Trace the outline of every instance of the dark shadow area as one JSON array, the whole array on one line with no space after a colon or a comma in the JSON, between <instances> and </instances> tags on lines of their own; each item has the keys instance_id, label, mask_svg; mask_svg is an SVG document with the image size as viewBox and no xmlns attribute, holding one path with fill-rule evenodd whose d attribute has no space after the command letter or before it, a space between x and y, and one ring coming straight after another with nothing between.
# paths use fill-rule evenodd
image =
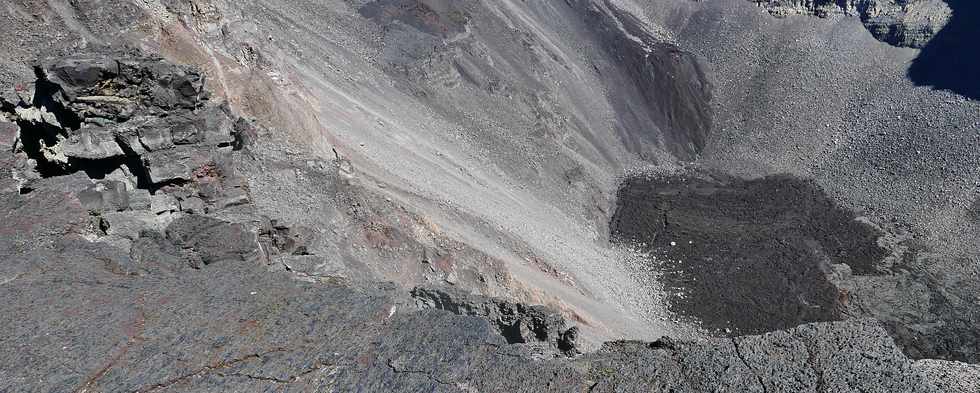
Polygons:
<instances>
[{"instance_id":1,"label":"dark shadow area","mask_svg":"<svg viewBox=\"0 0 980 393\"><path fill-rule=\"evenodd\" d=\"M853 213L839 206L811 181L788 176L774 176L756 180L707 180L679 177L656 179L641 177L627 179L619 190L616 211L610 223L613 239L643 244L656 259L657 269L662 272L661 282L672 295L668 300L670 309L679 315L697 319L706 329L733 334L755 334L794 327L800 324L841 319L840 304L848 299L827 278L832 264L847 264L855 274L879 274L877 265L886 252L875 244L880 232L856 220Z\"/></svg>"},{"instance_id":2,"label":"dark shadow area","mask_svg":"<svg viewBox=\"0 0 980 393\"><path fill-rule=\"evenodd\" d=\"M33 123L25 121L18 121L17 123L20 128L20 135L24 150L28 157L34 160L37 164L36 170L43 177L61 176L67 173L65 165L49 161L44 155L43 150L45 146L54 146L57 142L57 138L62 131L58 128L44 123Z\"/></svg>"},{"instance_id":3,"label":"dark shadow area","mask_svg":"<svg viewBox=\"0 0 980 393\"><path fill-rule=\"evenodd\" d=\"M948 90L974 100L980 100L980 0L944 0L953 10L952 20L934 37L913 62L908 72L908 76L917 86L931 86L937 89Z\"/></svg>"},{"instance_id":4,"label":"dark shadow area","mask_svg":"<svg viewBox=\"0 0 980 393\"><path fill-rule=\"evenodd\" d=\"M35 83L35 93L32 104L36 108L46 108L48 112L54 114L60 125L65 128L73 130L80 128L81 124L81 120L74 112L67 108L58 98L62 97L64 93L61 86L49 80L43 70L36 66L34 72L37 79Z\"/></svg>"}]
</instances>

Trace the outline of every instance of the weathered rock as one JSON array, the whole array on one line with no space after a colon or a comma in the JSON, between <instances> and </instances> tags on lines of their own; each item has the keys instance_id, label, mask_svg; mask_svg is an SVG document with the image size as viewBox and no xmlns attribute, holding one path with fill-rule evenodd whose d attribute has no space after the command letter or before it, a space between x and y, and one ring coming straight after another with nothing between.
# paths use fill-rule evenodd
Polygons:
<instances>
[{"instance_id":1,"label":"weathered rock","mask_svg":"<svg viewBox=\"0 0 980 393\"><path fill-rule=\"evenodd\" d=\"M169 149L175 146L172 133L173 124L171 119L155 119L155 121L148 122L141 125L138 130L138 140L140 145L148 151L153 151Z\"/></svg>"},{"instance_id":2,"label":"weathered rock","mask_svg":"<svg viewBox=\"0 0 980 393\"><path fill-rule=\"evenodd\" d=\"M204 201L200 198L196 197L189 197L179 201L180 211L188 213L198 213L202 214L205 213L205 205Z\"/></svg>"},{"instance_id":3,"label":"weathered rock","mask_svg":"<svg viewBox=\"0 0 980 393\"><path fill-rule=\"evenodd\" d=\"M151 196L151 202L150 211L157 214L180 211L179 202L173 196L163 193L159 193Z\"/></svg>"},{"instance_id":4,"label":"weathered rock","mask_svg":"<svg viewBox=\"0 0 980 393\"><path fill-rule=\"evenodd\" d=\"M10 148L5 148L0 151L0 169L11 174L11 176L0 176L0 193L13 192L20 191L24 179L16 179L20 171L17 168L19 159ZM13 123L0 119L0 146L9 147L16 146L18 139L18 127Z\"/></svg>"},{"instance_id":5,"label":"weathered rock","mask_svg":"<svg viewBox=\"0 0 980 393\"><path fill-rule=\"evenodd\" d=\"M139 212L113 212L102 214L103 226L106 235L114 237L122 238L133 241L137 240L144 231L162 231L166 224L165 220L147 211Z\"/></svg>"},{"instance_id":6,"label":"weathered rock","mask_svg":"<svg viewBox=\"0 0 980 393\"><path fill-rule=\"evenodd\" d=\"M125 183L117 181L108 180L98 182L83 190L77 193L77 197L84 207L92 212L104 212L123 211L130 208L130 193Z\"/></svg>"},{"instance_id":7,"label":"weathered rock","mask_svg":"<svg viewBox=\"0 0 980 393\"><path fill-rule=\"evenodd\" d=\"M231 223L198 214L187 214L173 221L166 229L166 238L181 248L192 250L198 254L205 265L221 261L258 261L263 259L257 233L250 230L242 224Z\"/></svg>"},{"instance_id":8,"label":"weathered rock","mask_svg":"<svg viewBox=\"0 0 980 393\"><path fill-rule=\"evenodd\" d=\"M466 315L484 318L491 322L508 343L533 343L538 342L547 343L566 354L574 354L576 350L574 341L578 331L567 329L565 319L554 311L542 306L530 306L501 299L471 295L455 288L435 288L417 287L412 290L412 295L420 309L435 309L448 311L458 315Z\"/></svg>"},{"instance_id":9,"label":"weathered rock","mask_svg":"<svg viewBox=\"0 0 980 393\"><path fill-rule=\"evenodd\" d=\"M18 92L29 92L15 102L4 99L3 111L22 126L18 133L24 141L23 148L27 155L38 162L38 170L42 176L55 176L76 171L109 172L124 165L131 169L139 187L147 189L157 188L162 183L192 180L193 171L203 165L214 160L215 148L235 146L236 121L225 106L208 104L208 94L203 89L203 78L197 70L133 51L97 53L43 61L36 67L37 81Z\"/></svg>"},{"instance_id":10,"label":"weathered rock","mask_svg":"<svg viewBox=\"0 0 980 393\"><path fill-rule=\"evenodd\" d=\"M152 205L152 196L148 190L142 189L130 189L129 194L129 208L132 210L150 210Z\"/></svg>"},{"instance_id":11,"label":"weathered rock","mask_svg":"<svg viewBox=\"0 0 980 393\"><path fill-rule=\"evenodd\" d=\"M825 392L848 391L915 392L940 392L931 381L913 368L913 364L900 353L882 327L873 321L851 321L847 322L806 325L780 332L729 339L717 339L706 342L686 342L663 340L652 343L626 342L606 343L598 353L585 355L584 360L591 366L589 375L595 382L590 391L600 392L621 391L663 391L688 392L711 391L772 392Z\"/></svg>"},{"instance_id":12,"label":"weathered rock","mask_svg":"<svg viewBox=\"0 0 980 393\"><path fill-rule=\"evenodd\" d=\"M958 362L954 362L934 360L922 360L914 362L913 367L921 372L929 383L940 391L945 392L971 392L980 391L980 365Z\"/></svg>"},{"instance_id":13,"label":"weathered rock","mask_svg":"<svg viewBox=\"0 0 980 393\"><path fill-rule=\"evenodd\" d=\"M64 153L67 157L94 160L116 157L124 155L124 151L115 140L115 136L108 130L97 128L86 127L72 134L66 141L61 144Z\"/></svg>"},{"instance_id":14,"label":"weathered rock","mask_svg":"<svg viewBox=\"0 0 980 393\"><path fill-rule=\"evenodd\" d=\"M923 48L949 21L952 15L950 7L942 0L848 0L844 1L822 0L750 0L766 8L772 15L781 16L798 14L825 17L836 14L841 14L860 17L865 26L877 39L895 46L918 48Z\"/></svg>"},{"instance_id":15,"label":"weathered rock","mask_svg":"<svg viewBox=\"0 0 980 393\"><path fill-rule=\"evenodd\" d=\"M154 184L174 181L186 181L191 179L194 170L208 163L211 159L207 152L201 152L197 148L185 146L181 146L173 149L150 152L144 156L149 176L149 180Z\"/></svg>"},{"instance_id":16,"label":"weathered rock","mask_svg":"<svg viewBox=\"0 0 980 393\"><path fill-rule=\"evenodd\" d=\"M270 221L270 228L264 232L272 241L272 246L275 247L275 252L290 255L308 255L310 244L314 237L312 230L304 227L294 227L288 226L276 220Z\"/></svg>"},{"instance_id":17,"label":"weathered rock","mask_svg":"<svg viewBox=\"0 0 980 393\"><path fill-rule=\"evenodd\" d=\"M840 319L846 295L829 280L830 264L845 264L858 275L878 275L878 262L887 254L877 243L880 231L855 219L855 214L837 205L814 183L790 176L774 176L756 180L714 179L704 174L686 173L678 176L639 176L628 178L619 191L616 211L609 224L614 238L643 245L658 259L647 262L666 272L661 280L673 291L685 295L669 298L670 307L681 315L697 318L705 328L737 334L756 333L789 328L802 323Z\"/></svg>"}]
</instances>

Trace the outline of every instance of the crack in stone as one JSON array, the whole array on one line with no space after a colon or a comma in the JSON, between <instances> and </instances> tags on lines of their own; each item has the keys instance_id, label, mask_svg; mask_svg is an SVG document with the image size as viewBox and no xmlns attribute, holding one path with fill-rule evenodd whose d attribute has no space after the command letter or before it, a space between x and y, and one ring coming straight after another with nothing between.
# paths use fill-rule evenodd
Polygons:
<instances>
[{"instance_id":1,"label":"crack in stone","mask_svg":"<svg viewBox=\"0 0 980 393\"><path fill-rule=\"evenodd\" d=\"M826 391L826 383L823 372L816 367L815 360L816 356L813 350L810 345L805 345L808 355L807 364L814 373L817 379L816 384L814 391L818 393Z\"/></svg>"},{"instance_id":2,"label":"crack in stone","mask_svg":"<svg viewBox=\"0 0 980 393\"><path fill-rule=\"evenodd\" d=\"M0 280L0 286L5 285L22 278L28 274L30 272L22 272L11 277Z\"/></svg>"},{"instance_id":3,"label":"crack in stone","mask_svg":"<svg viewBox=\"0 0 980 393\"><path fill-rule=\"evenodd\" d=\"M296 374L287 376L286 378L280 378L265 376L251 374L239 372L229 374L218 372L214 374L224 377L241 377L256 380L271 382L281 384L289 384L294 383L308 375L326 368L340 366L338 364L323 362L316 362L314 366L304 370Z\"/></svg>"},{"instance_id":4,"label":"crack in stone","mask_svg":"<svg viewBox=\"0 0 980 393\"><path fill-rule=\"evenodd\" d=\"M454 382L448 382L441 380L433 375L430 371L419 370L399 369L393 364L391 358L385 363L394 373L399 374L411 374L422 375L433 381L442 385L454 386Z\"/></svg>"},{"instance_id":5,"label":"crack in stone","mask_svg":"<svg viewBox=\"0 0 980 393\"><path fill-rule=\"evenodd\" d=\"M767 388L761 375L750 365L741 352L737 339L733 337L730 339L734 347L736 354L740 360L749 370L756 378L764 393L768 393Z\"/></svg>"},{"instance_id":6,"label":"crack in stone","mask_svg":"<svg viewBox=\"0 0 980 393\"><path fill-rule=\"evenodd\" d=\"M201 376L245 362L258 359L273 353L286 352L287 350L283 348L276 348L266 351L252 354L226 361L222 361L202 367L190 373L184 374L166 381L134 390L133 393L142 393L151 392L167 388L171 386L187 380L191 378ZM214 373L219 375L222 373Z\"/></svg>"},{"instance_id":7,"label":"crack in stone","mask_svg":"<svg viewBox=\"0 0 980 393\"><path fill-rule=\"evenodd\" d=\"M240 377L259 381L270 382L278 384L288 384L294 382L292 379L283 379L272 377L261 376L244 373L235 373L227 374L218 372L214 374L226 378L229 377Z\"/></svg>"},{"instance_id":8,"label":"crack in stone","mask_svg":"<svg viewBox=\"0 0 980 393\"><path fill-rule=\"evenodd\" d=\"M122 347L113 354L97 372L86 380L84 384L78 387L74 392L79 393L85 393L90 391L98 382L102 378L116 365L116 363L126 355L132 347L141 343L146 340L142 335L145 328L145 324L146 314L144 308L145 299L141 295L137 300L137 315L133 318L131 327L127 328L124 327L124 331L130 331L126 338Z\"/></svg>"},{"instance_id":9,"label":"crack in stone","mask_svg":"<svg viewBox=\"0 0 980 393\"><path fill-rule=\"evenodd\" d=\"M318 361L313 366L296 373L283 378L251 374L243 372L226 373L219 371L241 363L262 358L270 354L292 351L285 348L277 348L263 352L252 354L226 361L205 366L191 373L185 374L164 382L155 384L149 387L137 389L132 393L145 393L167 388L171 386L195 377L199 377L207 375L214 375L225 378L232 377L238 377L261 381L270 382L278 384L289 384L294 383L311 374L326 368L337 367L341 365L340 363L333 363Z\"/></svg>"}]
</instances>

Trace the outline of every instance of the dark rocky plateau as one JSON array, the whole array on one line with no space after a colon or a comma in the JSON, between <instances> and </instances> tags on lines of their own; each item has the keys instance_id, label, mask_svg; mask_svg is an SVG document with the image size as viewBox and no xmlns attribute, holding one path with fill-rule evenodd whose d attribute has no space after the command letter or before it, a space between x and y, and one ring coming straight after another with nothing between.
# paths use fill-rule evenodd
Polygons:
<instances>
[{"instance_id":1,"label":"dark rocky plateau","mask_svg":"<svg viewBox=\"0 0 980 393\"><path fill-rule=\"evenodd\" d=\"M680 314L697 316L708 329L743 334L779 330L810 322L839 320L847 294L834 286L829 277L834 265L841 265L858 275L876 274L877 265L887 253L875 243L880 234L875 229L857 222L853 214L838 207L812 183L786 176L777 176L749 181L731 180L727 182L701 179L693 176L660 179L632 178L625 182L617 199L619 204L610 226L615 236L624 241L638 242L653 250L663 250L665 281L680 295L672 303Z\"/></svg>"},{"instance_id":2,"label":"dark rocky plateau","mask_svg":"<svg viewBox=\"0 0 980 393\"><path fill-rule=\"evenodd\" d=\"M610 228L616 241L639 245L654 255L661 279L674 295L668 301L677 314L695 318L703 327L721 335L756 334L789 328L804 323L866 317L882 320L900 347L915 358L947 357L976 362L976 356L970 349L980 342L980 332L972 322L977 312L968 306L951 313L954 302L945 283L924 277L928 275L914 250L894 259L897 251L879 243L885 233L835 203L813 182L783 175L747 180L694 172L671 176L640 176L627 179L621 187ZM931 295L921 300L927 308L917 310L901 304L881 304L869 307L864 298L899 295L911 276ZM860 283L866 280L886 283L867 287Z\"/></svg>"},{"instance_id":3,"label":"dark rocky plateau","mask_svg":"<svg viewBox=\"0 0 980 393\"><path fill-rule=\"evenodd\" d=\"M941 73L972 68L970 53L950 59L975 31L970 4L951 0L762 1L616 0L517 1L439 0L11 0L0 9L0 190L0 392L979 392L980 388L980 256L979 227L980 106L970 73L957 80Z\"/></svg>"}]
</instances>

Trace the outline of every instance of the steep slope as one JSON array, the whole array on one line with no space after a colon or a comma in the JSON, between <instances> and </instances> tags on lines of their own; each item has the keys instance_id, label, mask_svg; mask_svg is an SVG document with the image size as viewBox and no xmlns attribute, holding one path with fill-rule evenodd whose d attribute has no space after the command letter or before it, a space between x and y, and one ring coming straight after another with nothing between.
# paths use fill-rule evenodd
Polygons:
<instances>
[{"instance_id":1,"label":"steep slope","mask_svg":"<svg viewBox=\"0 0 980 393\"><path fill-rule=\"evenodd\" d=\"M7 223L2 245L6 324L0 347L13 360L4 365L10 390L145 391L255 390L607 391L640 389L786 391L977 389L976 367L954 362L909 360L924 357L975 361L979 243L964 228L975 228L978 104L952 92L934 91L906 78L909 63L925 52L891 47L876 40L855 18L776 18L746 0L686 1L569 0L564 2L408 0L287 1L162 0L16 1L1 6L7 58L0 60L0 80L5 86L0 124L4 144L0 190ZM752 266L775 267L785 274L742 274L738 284L760 277L783 277L790 285L724 286L745 295L730 305L718 285L688 279L724 280L717 272L668 274L652 257L663 251L686 266L703 267L708 257L727 257L726 247ZM740 306L788 289L795 297L762 304L759 309L803 311L755 325ZM747 233L769 259L725 237L728 224ZM669 217L663 233L700 238L681 249L656 234L662 213ZM637 220L629 236L648 245L610 242L626 218ZM713 174L690 184L643 183L652 172L682 179ZM135 60L146 79L128 78L121 67ZM697 293L701 298L676 301L676 294Z\"/></svg>"},{"instance_id":2,"label":"steep slope","mask_svg":"<svg viewBox=\"0 0 980 393\"><path fill-rule=\"evenodd\" d=\"M923 87L905 75L926 51L899 49L877 41L852 17L811 18L803 16L778 19L751 4L724 0L697 4L664 2L645 8L647 17L673 31L680 45L705 58L711 66L717 93L713 102L716 124L699 165L749 179L784 173L812 180L833 199L885 233L879 242L891 251L877 268L889 273L872 276L845 275L832 278L851 295L848 314L870 316L884 320L907 353L919 357L938 357L977 361L975 348L980 336L975 328L980 251L969 210L977 198L977 175L980 102L954 92ZM968 77L959 86L970 86Z\"/></svg>"}]
</instances>

